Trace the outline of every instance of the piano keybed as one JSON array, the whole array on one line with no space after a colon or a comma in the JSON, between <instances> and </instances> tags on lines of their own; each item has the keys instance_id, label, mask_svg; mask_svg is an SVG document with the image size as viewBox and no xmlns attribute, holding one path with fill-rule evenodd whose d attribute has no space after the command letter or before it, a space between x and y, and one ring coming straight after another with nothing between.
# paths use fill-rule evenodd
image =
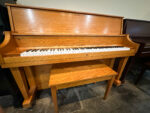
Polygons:
<instances>
[{"instance_id":1,"label":"piano keybed","mask_svg":"<svg viewBox=\"0 0 150 113\"><path fill-rule=\"evenodd\" d=\"M109 46L111 47L107 46L109 47L94 47L78 48L61 48L45 49L33 49L25 51L20 54L20 56L40 56L51 55L55 55L68 54L72 54L87 53L104 52L119 51L129 51L130 49L129 47L115 46Z\"/></svg>"}]
</instances>

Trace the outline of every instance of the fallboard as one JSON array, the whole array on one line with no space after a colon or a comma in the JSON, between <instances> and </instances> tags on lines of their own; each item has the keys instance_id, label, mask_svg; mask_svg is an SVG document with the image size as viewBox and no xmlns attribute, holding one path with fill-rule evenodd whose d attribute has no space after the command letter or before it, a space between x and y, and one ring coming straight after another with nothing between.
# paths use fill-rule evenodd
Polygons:
<instances>
[{"instance_id":1,"label":"fallboard","mask_svg":"<svg viewBox=\"0 0 150 113\"><path fill-rule=\"evenodd\" d=\"M54 48L65 48L88 47L97 47L114 46L119 46L123 45L123 40L125 39L125 35L117 36L80 36L76 35L72 36L67 35L65 36L62 35L58 36L59 35L55 36L42 35L30 36L25 36L21 35L23 36L14 36L15 41L17 46L21 51L24 50L31 49Z\"/></svg>"}]
</instances>

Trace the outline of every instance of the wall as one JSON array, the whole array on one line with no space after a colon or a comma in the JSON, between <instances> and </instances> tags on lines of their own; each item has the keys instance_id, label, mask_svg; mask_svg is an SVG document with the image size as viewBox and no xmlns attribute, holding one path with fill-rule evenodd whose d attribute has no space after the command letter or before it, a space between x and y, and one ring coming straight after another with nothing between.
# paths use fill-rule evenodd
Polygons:
<instances>
[{"instance_id":1,"label":"wall","mask_svg":"<svg viewBox=\"0 0 150 113\"><path fill-rule=\"evenodd\" d=\"M18 0L17 2L18 4L34 6L46 7L51 8L66 9L78 11L92 12L96 13L105 14L109 14L114 15L123 16L126 18L139 19L146 20L150 20L150 0Z\"/></svg>"},{"instance_id":2,"label":"wall","mask_svg":"<svg viewBox=\"0 0 150 113\"><path fill-rule=\"evenodd\" d=\"M0 5L5 6L5 3L9 3L14 4L16 3L16 0L0 0Z\"/></svg>"}]
</instances>

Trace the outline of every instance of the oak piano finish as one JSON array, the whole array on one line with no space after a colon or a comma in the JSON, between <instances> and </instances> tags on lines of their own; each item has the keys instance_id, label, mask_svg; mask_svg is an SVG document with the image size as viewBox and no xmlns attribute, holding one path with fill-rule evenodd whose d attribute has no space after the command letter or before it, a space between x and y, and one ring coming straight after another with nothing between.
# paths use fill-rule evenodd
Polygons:
<instances>
[{"instance_id":1,"label":"oak piano finish","mask_svg":"<svg viewBox=\"0 0 150 113\"><path fill-rule=\"evenodd\" d=\"M24 98L23 107L29 107L31 103L34 96L36 90L48 88L49 76L52 64L72 62L82 61L97 60L101 61L112 68L115 60L115 58L120 58L120 61L117 72L118 74L115 79L115 85L121 85L120 79L121 75L129 56L134 56L138 48L138 44L131 41L128 35L122 34L122 27L123 17L105 15L89 13L63 10L42 8L24 6L7 4L8 12L11 25L11 31L5 31L5 39L0 46L0 63L3 68L10 68L13 75ZM26 53L23 55L21 54Z\"/></svg>"}]
</instances>

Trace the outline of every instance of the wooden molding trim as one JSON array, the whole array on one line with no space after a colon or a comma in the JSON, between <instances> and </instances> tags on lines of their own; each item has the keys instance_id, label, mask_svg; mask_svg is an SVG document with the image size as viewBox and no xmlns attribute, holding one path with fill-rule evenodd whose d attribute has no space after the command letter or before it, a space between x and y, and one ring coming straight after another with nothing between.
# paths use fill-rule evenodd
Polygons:
<instances>
[{"instance_id":1,"label":"wooden molding trim","mask_svg":"<svg viewBox=\"0 0 150 113\"><path fill-rule=\"evenodd\" d=\"M85 12L77 11L65 10L61 9L49 8L37 7L33 6L29 6L14 4L10 4L6 3L5 5L7 6L18 7L27 8L36 9L49 10L63 12L73 13L84 14L91 15L100 16L104 16L118 18L123 18L125 17L119 16L109 15L94 13Z\"/></svg>"},{"instance_id":2,"label":"wooden molding trim","mask_svg":"<svg viewBox=\"0 0 150 113\"><path fill-rule=\"evenodd\" d=\"M0 45L0 49L6 47L4 46L8 45L9 41L10 43L11 38L10 31L6 31L4 32L5 36L4 40Z\"/></svg>"}]
</instances>

